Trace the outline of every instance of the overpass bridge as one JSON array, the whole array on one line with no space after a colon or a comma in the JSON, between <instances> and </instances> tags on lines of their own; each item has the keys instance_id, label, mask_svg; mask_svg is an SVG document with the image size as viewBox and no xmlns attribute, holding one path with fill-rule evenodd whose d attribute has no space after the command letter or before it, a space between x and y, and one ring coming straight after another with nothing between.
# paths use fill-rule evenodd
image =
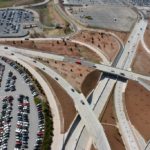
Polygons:
<instances>
[{"instance_id":1,"label":"overpass bridge","mask_svg":"<svg viewBox=\"0 0 150 150\"><path fill-rule=\"evenodd\" d=\"M6 51L11 54L12 52L18 54L16 53L20 54L25 55L29 57L40 57L38 56L45 58L54 60L59 61L64 61L70 63L77 63L77 64L89 67L94 68L103 72L110 73L108 74L113 75L127 79L139 82L141 84L147 89L149 90L150 89L150 85L146 85L148 84L144 82L146 81L150 81L150 77L148 76L147 76L132 72L133 71L126 70L122 68L119 68L103 64L99 64L88 61L82 59L78 59L65 56L58 55L49 53L46 53L34 51L27 49L16 48L11 46L8 46L8 49L5 49L5 46L0 46L0 49L4 51Z\"/></svg>"},{"instance_id":2,"label":"overpass bridge","mask_svg":"<svg viewBox=\"0 0 150 150\"><path fill-rule=\"evenodd\" d=\"M92 67L103 72L104 72L114 75L128 79L132 80L137 81L140 83L144 81L144 80L149 81L150 81L150 77L148 76L143 75L136 73L135 73L131 71L120 68L115 67L103 64L98 64L87 61L81 60L70 58L64 57L63 61L65 61L73 63L79 63L81 65L89 67Z\"/></svg>"}]
</instances>

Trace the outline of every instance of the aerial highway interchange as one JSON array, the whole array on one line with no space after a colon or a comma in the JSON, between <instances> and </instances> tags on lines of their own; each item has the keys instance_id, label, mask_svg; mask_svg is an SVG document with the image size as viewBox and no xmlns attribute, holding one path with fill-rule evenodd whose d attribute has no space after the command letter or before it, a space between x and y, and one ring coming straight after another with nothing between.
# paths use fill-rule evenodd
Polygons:
<instances>
[{"instance_id":1,"label":"aerial highway interchange","mask_svg":"<svg viewBox=\"0 0 150 150\"><path fill-rule=\"evenodd\" d=\"M133 123L128 112L125 100L125 96L129 81L135 82L149 92L150 90L150 75L138 72L132 68L138 54L139 43L141 44L148 55L150 51L144 39L149 22L146 15L141 11L144 7L135 6L130 3L122 1L109 1L108 3L101 0L95 0L86 2L85 0L77 1L56 1L42 0L37 3L21 4L21 6L15 6L4 8L0 10L2 24L0 32L0 68L1 84L0 91L1 95L0 104L0 150L18 150L22 149L37 150L46 150L50 149L55 150L114 150L110 138L106 132L104 125L116 126L124 149L129 150L149 150L149 142ZM124 22L116 22L120 19L117 15L111 16L112 28L108 30L108 25L106 29L89 25L89 22L95 20L90 16L85 15L79 18L87 19L87 26L82 23L82 19L78 20L78 18L70 14L67 10L71 10L78 6L81 12L83 7L90 15L89 7L95 7L95 4L107 6L127 7L131 10L131 14L127 14L131 17L133 23L125 27L123 32ZM97 70L101 73L95 86L87 95L77 89L60 73L45 63L53 60L57 65L57 62L67 63L73 65ZM63 121L63 113L61 109L61 103L56 100L56 94L51 83L48 83L47 76L69 96L74 106L76 113L72 121L66 131L62 131ZM52 5L56 12L55 17L61 16L69 25L66 27L62 27L59 25L53 24L49 27L42 22L38 9L44 9ZM105 42L97 47L93 37L91 39L92 44L80 40L74 39L75 36L84 31L95 32L101 36L100 43ZM110 44L112 49L114 48L113 43L116 39L119 49L113 60L108 59L109 55L104 51L108 42L102 40L106 33L106 37L112 36L115 40ZM116 125L102 122L101 120L110 101L110 97L113 97L113 110L115 115ZM90 55L87 60L79 48L78 52L82 54L80 57L70 53L79 45L89 50L101 59L97 61L90 60ZM62 46L68 46L69 52L61 53L47 50L51 43L53 50L55 45L59 45L61 42ZM58 34L54 36L48 35L43 35L45 30L51 30L47 32L54 30L68 30L68 26L70 33L62 35ZM45 51L34 43L40 43L45 42L50 42ZM124 42L117 32L121 33L128 32L127 41ZM122 23L122 26L115 32L114 25L117 23ZM75 48L70 48L70 43L74 44ZM18 15L21 19L16 21ZM31 41L31 46L27 45ZM120 150L119 147L115 150ZM132 13L133 17L130 16Z\"/></svg>"}]
</instances>

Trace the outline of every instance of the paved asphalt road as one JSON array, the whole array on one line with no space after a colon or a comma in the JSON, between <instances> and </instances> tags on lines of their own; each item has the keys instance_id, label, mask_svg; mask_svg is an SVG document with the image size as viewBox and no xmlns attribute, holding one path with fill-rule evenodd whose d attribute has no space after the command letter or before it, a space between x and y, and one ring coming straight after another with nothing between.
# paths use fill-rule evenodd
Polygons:
<instances>
[{"instance_id":1,"label":"paved asphalt road","mask_svg":"<svg viewBox=\"0 0 150 150\"><path fill-rule=\"evenodd\" d=\"M98 65L99 69L102 70L102 67L103 67L103 69L106 69L107 72L109 70L109 71L112 70L112 67L106 66L105 65ZM53 60L54 58L58 60L61 60L61 61L64 59L62 56L51 55L51 54L49 54ZM93 64L88 62L85 62L83 61L83 65L88 65L88 66L91 66L95 64ZM119 74L120 74L120 70L122 71L122 69L116 69L116 68L113 68L115 70L115 73L117 73L117 71L119 70ZM131 75L132 79L135 79L135 75L134 76ZM77 61L72 59L71 61L73 62L76 61ZM44 56L48 54L43 54ZM125 74L126 74L126 72L128 72L128 71L125 71ZM132 72L129 72L130 74L132 74ZM13 50L14 51L17 49ZM37 55L39 55L38 53ZM20 51L20 50L19 50ZM24 52L25 52L25 51ZM34 52L33 52L34 53ZM106 68L107 68L107 69ZM133 78L134 77L134 78Z\"/></svg>"},{"instance_id":2,"label":"paved asphalt road","mask_svg":"<svg viewBox=\"0 0 150 150\"><path fill-rule=\"evenodd\" d=\"M56 79L59 81L57 81L67 92L73 99L75 104L75 106L79 113L84 123L85 124L89 134L90 134L93 139L94 142L98 150L99 149L107 149L109 150L110 148L109 143L108 145L107 139L101 125L97 119L96 118L89 106L85 98L82 94L78 94L69 83L65 81L62 77L49 68L39 62L34 63L33 60L33 59L27 57L19 54L17 54L13 57L15 58L18 57L18 59L24 60L26 63L26 61L31 64L35 66L40 69L41 69L49 75L54 79L58 78Z\"/></svg>"},{"instance_id":3,"label":"paved asphalt road","mask_svg":"<svg viewBox=\"0 0 150 150\"><path fill-rule=\"evenodd\" d=\"M142 75L138 75L138 76L135 74L131 72L125 71L123 70L122 72L122 69L118 69L114 68L109 66L96 64L95 67L96 65L98 69L99 67L99 69L105 71L106 72L110 71L108 72L112 72L112 68L113 68L113 73L116 74L120 75L120 73L124 73L126 77L127 77L134 80L138 80L138 77ZM88 62L84 62L83 60L82 64L84 65L91 66L95 64L93 64ZM62 59L64 58L60 56L58 56L55 58L63 60ZM73 59L75 60L71 60L69 61L74 62L77 60ZM53 56L52 59L53 57L54 59L55 55L52 55ZM149 77L145 77L148 78L149 80ZM134 54L132 53L131 53L132 55Z\"/></svg>"},{"instance_id":4,"label":"paved asphalt road","mask_svg":"<svg viewBox=\"0 0 150 150\"><path fill-rule=\"evenodd\" d=\"M125 58L129 56L130 56L130 58L128 58L127 61L127 63L131 62L131 56L133 57L135 53L133 53L133 50L132 50L129 55L129 51L126 51L123 53L124 57L121 56L120 61L117 63L120 64L121 64L120 66L118 65L116 66L118 67L113 67L108 65L102 64L98 64L92 63L88 61L81 60L80 59L82 65L85 66L89 67L93 67L101 71L116 75L132 80L138 81L139 79L150 80L150 77L135 73L131 71L127 71L129 70L127 69L131 67L126 67L128 68L124 69L120 67L124 62L123 60L125 60L122 58ZM27 54L27 56L39 56L51 59L60 61L64 61L74 63L78 61L80 61L79 60L74 58L70 58L65 56L58 55L47 53L38 52L27 49L22 49L9 46L9 49L7 51L13 52L17 52L23 54ZM128 43L126 47L126 49L129 49L130 51L129 46L130 44ZM133 48L134 48L136 43L134 41L133 46L134 44ZM1 49L4 49L4 46L0 46ZM129 59L130 61L128 61L128 59Z\"/></svg>"},{"instance_id":5,"label":"paved asphalt road","mask_svg":"<svg viewBox=\"0 0 150 150\"><path fill-rule=\"evenodd\" d=\"M89 106L89 105L85 98L82 94L78 94L69 83L65 81L62 77L53 71L53 70L39 62L33 63L33 59L20 55L18 55L18 59L19 58L35 66L40 69L41 69L49 75L54 79L56 80L56 76L58 78L57 82L63 87L72 98L74 101L75 106L83 121L85 125L88 132L93 139L94 142L97 148L97 149L102 150L109 150L110 148L110 147L107 140L106 136L101 125L94 114ZM44 68L46 69L43 69Z\"/></svg>"},{"instance_id":6,"label":"paved asphalt road","mask_svg":"<svg viewBox=\"0 0 150 150\"><path fill-rule=\"evenodd\" d=\"M126 48L126 49L130 50L129 51L125 51L122 57L124 57L124 60L127 56L128 58L128 54L130 57L131 55L130 56L128 52L130 51L132 53L132 50L130 49L128 48L130 47ZM127 60L128 64L133 60L131 58ZM120 65L121 67L122 65L121 64L124 64L126 62L124 61L123 61L119 63ZM135 41L136 44L136 38L134 39ZM135 33L137 32L139 31L135 31ZM128 45L132 45L132 46L134 45L130 44ZM132 35L131 38L133 38ZM139 27L140 27L140 26L139 25ZM133 55L134 54L132 54L132 55ZM112 68L111 67L111 69L112 69ZM127 67L127 69L128 69L128 68ZM121 70L122 70L122 69L121 68Z\"/></svg>"},{"instance_id":7,"label":"paved asphalt road","mask_svg":"<svg viewBox=\"0 0 150 150\"><path fill-rule=\"evenodd\" d=\"M107 84L110 87L106 86L105 89L102 91L97 92L99 91L94 90L95 95L98 95L99 92L100 96L101 97L97 96L95 96L101 98L98 100L100 101L99 106L98 104L96 108L99 108L104 102L105 104L109 96L110 92L107 92L106 87L110 88L110 89L113 88L113 83L111 84L110 85L108 84L109 83L113 80L111 79L110 78L109 82L106 81L104 84L107 83ZM128 50L132 50L127 48L129 48L128 45L132 46L130 47L134 46L134 42L137 43L139 42L134 39L133 41L134 41L131 45L131 42L126 46L123 52L123 57L120 63L122 64L124 63L126 58L127 58L128 54ZM80 146L80 149L85 147L86 143L84 143L85 139L86 138L88 137L83 136L83 138L81 138L83 134L82 135L83 131L83 129L81 134L80 135L79 133L80 142L82 139L83 143L81 142L79 143L82 143L82 148L80 144L79 148ZM131 38L132 40L134 33L135 35L135 31L133 29L133 32L132 32L130 37L129 40L132 41ZM71 137L72 139L67 143L73 143L73 140L76 140L77 140L77 137L73 136L76 138ZM143 27L143 23L141 22L140 21L141 25L141 26L138 26L138 30L142 27ZM102 101L102 100L106 98L106 101ZM106 94L103 95L103 94L105 90ZM99 115L101 112L102 111L99 111ZM127 137L126 137L127 139L129 138ZM133 144L131 143L130 143L131 145ZM144 28L143 29L144 31ZM96 91L96 94L95 92ZM136 146L136 143L135 144Z\"/></svg>"},{"instance_id":8,"label":"paved asphalt road","mask_svg":"<svg viewBox=\"0 0 150 150\"><path fill-rule=\"evenodd\" d=\"M5 52L1 51L0 54L1 55L9 58L15 61L16 61L29 70L31 74L35 77L40 84L44 91L46 96L49 103L49 105L51 108L52 113L53 117L54 129L53 134L54 132L53 142L51 147L53 148L51 149L61 149L64 137L63 133L62 135L61 132L61 124L60 119L61 121L59 111L54 97L52 92L50 88L45 81L39 74L36 70L31 67L32 66L28 64L23 61L22 61L16 57L13 57L9 54Z\"/></svg>"},{"instance_id":9,"label":"paved asphalt road","mask_svg":"<svg viewBox=\"0 0 150 150\"><path fill-rule=\"evenodd\" d=\"M137 136L136 138L135 136L131 126L128 121L125 114L123 99L124 88L124 84L122 82L118 81L116 85L115 94L115 108L117 116L118 121L119 129L123 137L125 144L126 148L130 150L140 150L142 146L142 150L146 145L141 145L141 143L136 141L139 141ZM143 36L146 29L147 23L148 22L143 19L136 24L131 35L130 36L129 41L125 48L126 52L124 56L123 54L122 56L117 66L117 67L125 69L131 68L132 62L136 53L137 47L140 40ZM126 61L122 60L122 59L127 56L127 57Z\"/></svg>"}]
</instances>

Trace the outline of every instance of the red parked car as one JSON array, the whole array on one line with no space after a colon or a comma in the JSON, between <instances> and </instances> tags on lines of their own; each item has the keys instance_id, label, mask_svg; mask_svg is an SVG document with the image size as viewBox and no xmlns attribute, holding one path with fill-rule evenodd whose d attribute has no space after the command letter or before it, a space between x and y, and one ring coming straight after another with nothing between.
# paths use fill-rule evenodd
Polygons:
<instances>
[{"instance_id":1,"label":"red parked car","mask_svg":"<svg viewBox=\"0 0 150 150\"><path fill-rule=\"evenodd\" d=\"M82 61L78 60L74 63L81 65L81 62Z\"/></svg>"}]
</instances>

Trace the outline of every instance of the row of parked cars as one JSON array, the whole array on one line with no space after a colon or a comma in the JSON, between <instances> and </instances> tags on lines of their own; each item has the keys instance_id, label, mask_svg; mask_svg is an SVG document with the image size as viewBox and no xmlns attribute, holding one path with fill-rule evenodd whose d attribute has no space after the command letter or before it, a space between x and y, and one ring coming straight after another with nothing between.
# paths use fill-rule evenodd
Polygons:
<instances>
[{"instance_id":1,"label":"row of parked cars","mask_svg":"<svg viewBox=\"0 0 150 150\"><path fill-rule=\"evenodd\" d=\"M0 63L0 86L1 88L1 84L3 76L5 70L5 66L4 65Z\"/></svg>"},{"instance_id":2,"label":"row of parked cars","mask_svg":"<svg viewBox=\"0 0 150 150\"><path fill-rule=\"evenodd\" d=\"M26 84L28 84L31 91L33 97L39 96L37 95L39 94L32 81L30 77L26 71L25 72L22 66L21 66L17 63L16 62L9 59L5 57L1 57L2 60L7 63L15 69L17 70L24 80Z\"/></svg>"},{"instance_id":3,"label":"row of parked cars","mask_svg":"<svg viewBox=\"0 0 150 150\"><path fill-rule=\"evenodd\" d=\"M11 121L12 117L11 115L12 111L13 101L14 100L13 96L7 96L9 97L5 97L2 101L2 110L0 118L0 150L7 150L8 148L7 149L8 145L8 141L10 134Z\"/></svg>"},{"instance_id":4,"label":"row of parked cars","mask_svg":"<svg viewBox=\"0 0 150 150\"><path fill-rule=\"evenodd\" d=\"M9 71L8 73L8 77L6 81L5 90L6 92L11 91L11 92L16 91L16 86L15 85L17 77L14 75L13 76L13 72Z\"/></svg>"},{"instance_id":5,"label":"row of parked cars","mask_svg":"<svg viewBox=\"0 0 150 150\"><path fill-rule=\"evenodd\" d=\"M17 150L28 149L29 131L30 122L29 121L30 108L29 97L23 95L19 95L18 102L17 122L16 130L15 131L16 135L15 146L15 150ZM18 72L22 77L24 81L29 87L33 97L34 97L38 96L38 92L36 87L33 82L33 80L30 75L26 69L16 62L5 57L0 57L4 62L8 64L16 70L18 71ZM37 133L36 142L34 146L34 150L40 150L43 142L43 139L45 130L45 120L42 108L42 104L40 103L36 105L36 106L38 114L38 129ZM9 71L8 76L12 78L14 75L12 71ZM11 81L10 82L11 84Z\"/></svg>"},{"instance_id":6,"label":"row of parked cars","mask_svg":"<svg viewBox=\"0 0 150 150\"><path fill-rule=\"evenodd\" d=\"M38 126L38 131L37 135L36 144L34 146L34 150L40 150L43 139L44 134L44 130L45 126L44 117L42 109L42 104L40 103L36 105L37 108L39 121Z\"/></svg>"},{"instance_id":7,"label":"row of parked cars","mask_svg":"<svg viewBox=\"0 0 150 150\"><path fill-rule=\"evenodd\" d=\"M17 150L26 149L28 148L29 130L29 120L28 115L29 117L30 107L29 98L28 96L20 95L18 99L19 104L18 105L17 121L16 134L16 142L15 149Z\"/></svg>"},{"instance_id":8,"label":"row of parked cars","mask_svg":"<svg viewBox=\"0 0 150 150\"><path fill-rule=\"evenodd\" d=\"M28 22L30 22L34 20L33 14L32 12L21 9L2 9L4 10L0 10L0 26L2 26L1 29L4 34L18 33L21 29L21 23Z\"/></svg>"}]
</instances>

